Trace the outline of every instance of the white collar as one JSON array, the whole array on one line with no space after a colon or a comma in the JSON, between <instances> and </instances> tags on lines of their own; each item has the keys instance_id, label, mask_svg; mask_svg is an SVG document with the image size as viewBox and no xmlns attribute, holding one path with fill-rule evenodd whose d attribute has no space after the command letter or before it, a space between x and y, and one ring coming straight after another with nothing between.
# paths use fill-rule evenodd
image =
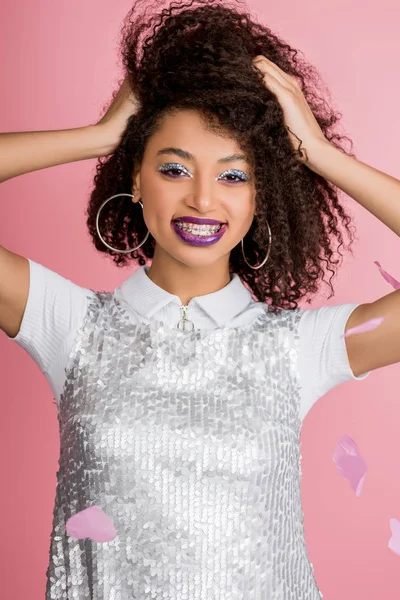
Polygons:
<instances>
[{"instance_id":1,"label":"white collar","mask_svg":"<svg viewBox=\"0 0 400 600\"><path fill-rule=\"evenodd\" d=\"M153 282L148 276L149 267L145 266L137 269L120 287L123 296L127 303L139 314L148 319L152 318L159 311L171 302L181 306L181 301L179 297L168 292ZM238 275L234 273L229 284L216 292L193 298L188 305L195 303L215 321L219 327L223 326L247 307L250 303L254 302L250 291L246 288Z\"/></svg>"}]
</instances>

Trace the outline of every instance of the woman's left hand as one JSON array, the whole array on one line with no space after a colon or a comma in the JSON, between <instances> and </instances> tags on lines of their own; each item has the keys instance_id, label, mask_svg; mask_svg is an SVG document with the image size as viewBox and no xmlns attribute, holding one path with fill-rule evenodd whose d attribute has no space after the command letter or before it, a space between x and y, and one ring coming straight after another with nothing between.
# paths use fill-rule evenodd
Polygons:
<instances>
[{"instance_id":1,"label":"woman's left hand","mask_svg":"<svg viewBox=\"0 0 400 600\"><path fill-rule=\"evenodd\" d=\"M293 148L298 151L301 142L300 152L303 154L299 158L300 162L308 163L309 159L307 155L307 150L311 151L317 143L323 142L328 143L303 94L299 84L295 78L282 71L278 66L262 55L258 55L253 59L253 63L260 71L263 74L266 87L276 96L283 110L285 122Z\"/></svg>"}]
</instances>

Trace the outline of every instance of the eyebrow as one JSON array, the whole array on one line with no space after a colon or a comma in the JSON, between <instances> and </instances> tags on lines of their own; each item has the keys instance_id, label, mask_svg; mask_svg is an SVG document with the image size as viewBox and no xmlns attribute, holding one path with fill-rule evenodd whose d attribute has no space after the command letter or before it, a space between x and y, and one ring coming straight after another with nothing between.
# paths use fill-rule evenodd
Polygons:
<instances>
[{"instance_id":1,"label":"eyebrow","mask_svg":"<svg viewBox=\"0 0 400 600\"><path fill-rule=\"evenodd\" d=\"M164 148L158 151L157 156L168 154L173 154L183 159L195 161L195 157L190 153L182 149L173 147L167 147L169 148ZM217 162L222 164L232 162L238 161L247 162L246 156L239 154L234 154L227 156L220 159Z\"/></svg>"}]
</instances>

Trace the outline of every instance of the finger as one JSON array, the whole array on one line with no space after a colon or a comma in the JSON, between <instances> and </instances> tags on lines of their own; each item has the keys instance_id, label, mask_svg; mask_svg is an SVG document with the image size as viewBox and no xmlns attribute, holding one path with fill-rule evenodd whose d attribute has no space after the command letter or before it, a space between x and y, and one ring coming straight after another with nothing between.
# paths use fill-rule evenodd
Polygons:
<instances>
[{"instance_id":1,"label":"finger","mask_svg":"<svg viewBox=\"0 0 400 600\"><path fill-rule=\"evenodd\" d=\"M293 86L290 86L289 82L278 73L275 71L274 73L272 70L265 66L265 63L257 67L264 77L264 81L273 83L278 82L281 87L293 91Z\"/></svg>"},{"instance_id":2,"label":"finger","mask_svg":"<svg viewBox=\"0 0 400 600\"><path fill-rule=\"evenodd\" d=\"M294 86L294 82L292 78L278 67L277 65L265 57L261 56L257 58L259 63L263 65L264 69L265 69L270 73L272 73L275 78L285 87L292 90Z\"/></svg>"},{"instance_id":3,"label":"finger","mask_svg":"<svg viewBox=\"0 0 400 600\"><path fill-rule=\"evenodd\" d=\"M266 59L267 63L264 63L265 67L282 85L288 89L293 89L293 83L288 75L284 73L281 69L271 62Z\"/></svg>"},{"instance_id":4,"label":"finger","mask_svg":"<svg viewBox=\"0 0 400 600\"><path fill-rule=\"evenodd\" d=\"M264 78L265 84L271 92L272 91L279 99L279 94L282 93L282 88L288 90L290 89L286 86L273 75L270 73L264 73Z\"/></svg>"}]
</instances>

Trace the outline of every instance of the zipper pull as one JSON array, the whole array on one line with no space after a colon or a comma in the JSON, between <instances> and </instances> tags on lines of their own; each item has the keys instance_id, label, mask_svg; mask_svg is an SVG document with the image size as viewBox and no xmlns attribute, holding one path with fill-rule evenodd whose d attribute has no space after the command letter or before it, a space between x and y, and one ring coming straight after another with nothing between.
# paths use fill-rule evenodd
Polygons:
<instances>
[{"instance_id":1,"label":"zipper pull","mask_svg":"<svg viewBox=\"0 0 400 600\"><path fill-rule=\"evenodd\" d=\"M182 316L182 320L178 323L177 328L181 330L188 331L192 331L194 330L194 326L193 322L187 319L187 313L189 306L181 306Z\"/></svg>"}]
</instances>

